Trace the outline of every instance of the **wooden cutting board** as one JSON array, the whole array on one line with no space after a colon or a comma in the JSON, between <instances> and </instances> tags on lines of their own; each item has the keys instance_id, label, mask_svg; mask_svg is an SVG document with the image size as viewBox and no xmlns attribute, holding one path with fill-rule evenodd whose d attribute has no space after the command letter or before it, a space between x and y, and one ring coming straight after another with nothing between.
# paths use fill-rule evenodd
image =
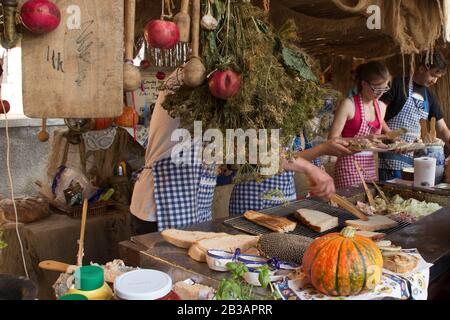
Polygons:
<instances>
[{"instance_id":1,"label":"wooden cutting board","mask_svg":"<svg viewBox=\"0 0 450 320\"><path fill-rule=\"evenodd\" d=\"M26 116L34 118L80 118L113 117L118 116L122 113L123 101L123 66L124 0L55 0L61 12L61 22L58 28L49 34L37 35L25 32L22 41L22 67L24 112Z\"/></svg>"}]
</instances>

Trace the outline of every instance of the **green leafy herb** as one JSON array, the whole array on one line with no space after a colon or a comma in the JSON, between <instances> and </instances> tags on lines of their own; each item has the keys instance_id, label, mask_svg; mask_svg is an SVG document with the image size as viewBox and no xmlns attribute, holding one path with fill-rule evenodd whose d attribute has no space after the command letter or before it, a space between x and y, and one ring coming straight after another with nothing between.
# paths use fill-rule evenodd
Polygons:
<instances>
[{"instance_id":1,"label":"green leafy herb","mask_svg":"<svg viewBox=\"0 0 450 320\"><path fill-rule=\"evenodd\" d=\"M248 272L248 268L242 263L231 262L226 265L231 274L229 278L222 279L216 292L215 297L216 300L250 300L273 299L280 299L281 297L276 293L270 280L270 270L268 265L263 266L258 268L259 274L259 282L264 289L270 286L271 291L270 295L264 296L256 296L253 292L254 287L246 282L243 275Z\"/></svg>"},{"instance_id":2,"label":"green leafy herb","mask_svg":"<svg viewBox=\"0 0 450 320\"><path fill-rule=\"evenodd\" d=\"M294 71L301 77L307 80L317 82L318 80L307 63L305 57L302 53L298 52L286 47L282 49L283 60L286 66Z\"/></svg>"},{"instance_id":3,"label":"green leafy herb","mask_svg":"<svg viewBox=\"0 0 450 320\"><path fill-rule=\"evenodd\" d=\"M2 239L4 231L2 230L0 230L0 250L5 248L7 247L7 243L5 243Z\"/></svg>"}]
</instances>

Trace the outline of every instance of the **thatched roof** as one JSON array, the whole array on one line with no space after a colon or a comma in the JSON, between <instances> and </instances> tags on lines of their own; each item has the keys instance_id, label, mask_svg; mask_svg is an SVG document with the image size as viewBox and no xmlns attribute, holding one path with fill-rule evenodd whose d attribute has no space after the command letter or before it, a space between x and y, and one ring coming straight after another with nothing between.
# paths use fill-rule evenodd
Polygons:
<instances>
[{"instance_id":1,"label":"thatched roof","mask_svg":"<svg viewBox=\"0 0 450 320\"><path fill-rule=\"evenodd\" d=\"M275 27L280 26L288 18L294 18L299 30L301 40L297 45L313 56L318 57L322 55L342 55L360 58L371 58L389 55L399 52L399 48L390 37L378 30L369 30L366 25L367 17L361 14L345 12L337 7L332 0L277 0L271 2L271 18ZM161 10L161 0L137 0L137 18L136 31L141 32L146 21L159 17ZM261 1L251 1L256 4Z\"/></svg>"}]
</instances>

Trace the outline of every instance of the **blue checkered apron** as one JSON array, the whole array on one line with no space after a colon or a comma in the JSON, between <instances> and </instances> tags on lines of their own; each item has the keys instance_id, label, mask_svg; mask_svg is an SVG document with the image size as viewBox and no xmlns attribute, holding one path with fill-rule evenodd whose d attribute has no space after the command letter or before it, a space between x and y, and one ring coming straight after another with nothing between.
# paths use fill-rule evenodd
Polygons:
<instances>
[{"instance_id":1,"label":"blue checkered apron","mask_svg":"<svg viewBox=\"0 0 450 320\"><path fill-rule=\"evenodd\" d=\"M213 199L217 178L215 166L207 166L201 163L195 163L194 160L200 149L198 144L193 144L193 152L191 152L191 164L175 164L170 157L156 162L153 164L154 192L157 210L156 211L159 231L170 228L180 228L199 223L212 220L212 207Z\"/></svg>"},{"instance_id":2,"label":"blue checkered apron","mask_svg":"<svg viewBox=\"0 0 450 320\"><path fill-rule=\"evenodd\" d=\"M409 132L400 138L407 142L411 143L420 138L421 131L420 122L421 119L428 119L429 112L428 99L426 96L421 108L413 96L413 86L412 82L409 86L408 98L399 114L387 122L387 124L391 130L394 130L402 128L406 128ZM401 170L406 167L413 167L413 153L403 155L392 153L380 153L379 158L380 159L379 166L380 169L396 171Z\"/></svg>"},{"instance_id":3,"label":"blue checkered apron","mask_svg":"<svg viewBox=\"0 0 450 320\"><path fill-rule=\"evenodd\" d=\"M292 201L296 200L296 193L294 179L294 172L284 172L284 173L276 175L271 178L259 183L255 181L251 181L244 183L237 184L233 189L229 207L230 215L239 215L244 213L249 210L254 210L256 211L281 205L285 200ZM277 189L284 193L285 199L272 198L271 200L263 199L263 198L267 193Z\"/></svg>"}]
</instances>

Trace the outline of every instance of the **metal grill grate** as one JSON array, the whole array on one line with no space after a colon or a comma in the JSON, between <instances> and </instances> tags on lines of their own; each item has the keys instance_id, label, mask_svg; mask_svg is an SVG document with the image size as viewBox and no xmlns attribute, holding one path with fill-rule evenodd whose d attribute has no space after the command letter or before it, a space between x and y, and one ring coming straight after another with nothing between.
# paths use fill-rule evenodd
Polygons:
<instances>
[{"instance_id":1,"label":"metal grill grate","mask_svg":"<svg viewBox=\"0 0 450 320\"><path fill-rule=\"evenodd\" d=\"M316 238L331 232L339 232L345 225L345 220L356 220L357 218L342 209L333 207L325 203L309 199L291 203L287 206L283 206L259 211L262 213L274 215L283 216L293 221L298 222L295 217L294 212L299 209L308 209L317 210L328 214L332 216L338 217L339 225L338 227L327 231L323 233L318 233L299 223L294 231L288 233L291 234L295 234L312 238ZM254 235L259 235L272 232L274 231L258 225L246 219L242 216L238 216L224 221L225 224L241 231ZM407 227L410 223L400 222L399 225L394 228L379 231L387 235L395 232Z\"/></svg>"}]
</instances>

